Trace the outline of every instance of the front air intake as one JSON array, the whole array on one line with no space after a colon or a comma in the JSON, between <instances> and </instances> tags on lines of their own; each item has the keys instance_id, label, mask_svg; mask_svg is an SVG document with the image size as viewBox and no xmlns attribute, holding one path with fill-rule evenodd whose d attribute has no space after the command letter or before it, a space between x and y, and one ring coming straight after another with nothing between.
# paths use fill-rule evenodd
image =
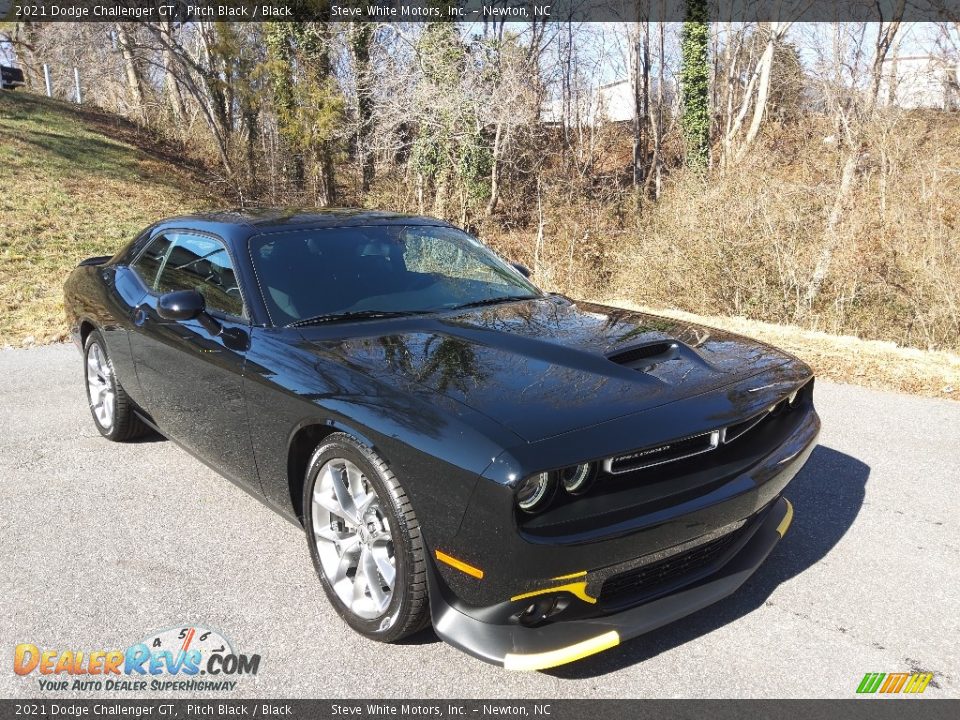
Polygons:
<instances>
[{"instance_id":1,"label":"front air intake","mask_svg":"<svg viewBox=\"0 0 960 720\"><path fill-rule=\"evenodd\" d=\"M718 562L737 542L743 535L745 528L741 527L724 535L667 558L617 574L605 580L601 588L600 599L604 602L614 602L628 598L635 598L665 585L688 578Z\"/></svg>"}]
</instances>

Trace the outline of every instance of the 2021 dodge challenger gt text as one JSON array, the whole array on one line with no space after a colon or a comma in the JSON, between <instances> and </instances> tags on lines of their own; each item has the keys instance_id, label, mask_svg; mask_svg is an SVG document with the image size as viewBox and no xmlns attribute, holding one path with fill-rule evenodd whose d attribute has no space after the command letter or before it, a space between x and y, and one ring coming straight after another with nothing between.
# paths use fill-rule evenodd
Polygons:
<instances>
[{"instance_id":1,"label":"2021 dodge challenger gt text","mask_svg":"<svg viewBox=\"0 0 960 720\"><path fill-rule=\"evenodd\" d=\"M820 424L812 402L813 380L808 366L773 347L717 330L547 294L530 283L526 269L503 261L473 237L440 220L382 212L245 210L170 219L147 228L115 256L85 259L65 285L65 304L73 338L83 352L85 385L95 425L107 439L128 440L152 427L304 529L311 558L330 602L353 629L374 640L395 641L431 624L442 639L483 660L513 669L542 669L585 657L691 613L734 592L758 567L790 525L793 509L782 493L814 448Z\"/></svg>"}]
</instances>

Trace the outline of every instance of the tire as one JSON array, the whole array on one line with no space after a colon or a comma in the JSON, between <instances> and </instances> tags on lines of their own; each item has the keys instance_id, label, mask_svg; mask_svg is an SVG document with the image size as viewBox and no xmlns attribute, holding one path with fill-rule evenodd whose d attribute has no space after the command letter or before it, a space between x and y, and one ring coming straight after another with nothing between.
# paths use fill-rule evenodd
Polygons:
<instances>
[{"instance_id":1,"label":"tire","mask_svg":"<svg viewBox=\"0 0 960 720\"><path fill-rule=\"evenodd\" d=\"M98 330L92 330L88 336L84 345L84 375L87 398L94 422L100 434L111 440L120 442L131 440L144 434L147 429L133 411L133 404L118 379L101 334Z\"/></svg>"},{"instance_id":2,"label":"tire","mask_svg":"<svg viewBox=\"0 0 960 720\"><path fill-rule=\"evenodd\" d=\"M395 642L426 627L430 620L426 575L425 552L419 523L405 491L382 458L346 433L336 433L327 437L313 453L306 472L303 502L306 537L314 566L330 602L349 626L368 638L382 642ZM393 583L389 583L390 565L393 569ZM364 522L356 522L360 512Z\"/></svg>"}]
</instances>

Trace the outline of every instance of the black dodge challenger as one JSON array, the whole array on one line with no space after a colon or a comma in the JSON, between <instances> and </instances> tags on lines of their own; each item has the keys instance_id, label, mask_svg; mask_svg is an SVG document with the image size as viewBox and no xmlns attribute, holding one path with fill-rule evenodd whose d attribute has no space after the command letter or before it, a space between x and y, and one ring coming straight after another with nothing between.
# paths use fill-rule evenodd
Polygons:
<instances>
[{"instance_id":1,"label":"black dodge challenger","mask_svg":"<svg viewBox=\"0 0 960 720\"><path fill-rule=\"evenodd\" d=\"M351 628L374 640L395 641L432 623L439 637L476 657L512 669L544 669L591 655L695 611L732 593L754 572L788 528L794 511L782 494L815 446L820 424L812 402L813 378L807 365L773 347L717 330L543 293L530 282L526 268L506 263L474 238L441 220L382 212L245 210L170 219L147 228L115 256L85 259L65 283L65 305L74 340L82 350L85 384L94 422L105 438L127 441L152 427L304 529L310 554L328 599Z\"/></svg>"}]
</instances>

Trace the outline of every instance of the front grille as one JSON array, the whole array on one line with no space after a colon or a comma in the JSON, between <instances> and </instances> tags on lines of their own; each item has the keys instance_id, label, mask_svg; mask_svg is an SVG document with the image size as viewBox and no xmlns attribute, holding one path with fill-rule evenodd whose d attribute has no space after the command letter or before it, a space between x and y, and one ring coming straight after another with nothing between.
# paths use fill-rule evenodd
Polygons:
<instances>
[{"instance_id":1,"label":"front grille","mask_svg":"<svg viewBox=\"0 0 960 720\"><path fill-rule=\"evenodd\" d=\"M757 431L775 418L790 412L802 403L808 401L812 390L812 382L808 382L793 394L762 411L746 419L713 431L666 442L659 445L647 447L604 460L602 466L604 471L615 475L640 470L670 462L681 460L714 450L721 446L735 441L748 433Z\"/></svg>"},{"instance_id":2,"label":"front grille","mask_svg":"<svg viewBox=\"0 0 960 720\"><path fill-rule=\"evenodd\" d=\"M718 446L720 433L716 431L665 443L662 445L641 450L612 458L606 461L604 465L604 470L609 473L618 474L678 460L689 457L712 450Z\"/></svg>"},{"instance_id":3,"label":"front grille","mask_svg":"<svg viewBox=\"0 0 960 720\"><path fill-rule=\"evenodd\" d=\"M625 597L642 595L653 591L659 587L691 575L709 566L721 558L737 541L742 535L744 527L688 550L656 562L615 575L606 580L601 588L600 601L614 601Z\"/></svg>"}]
</instances>

